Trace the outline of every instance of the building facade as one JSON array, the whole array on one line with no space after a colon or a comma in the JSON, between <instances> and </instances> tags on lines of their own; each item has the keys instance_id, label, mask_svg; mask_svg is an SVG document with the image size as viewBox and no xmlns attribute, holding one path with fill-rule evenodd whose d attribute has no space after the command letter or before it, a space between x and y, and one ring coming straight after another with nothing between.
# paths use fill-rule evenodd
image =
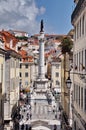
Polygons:
<instances>
[{"instance_id":1,"label":"building facade","mask_svg":"<svg viewBox=\"0 0 86 130\"><path fill-rule=\"evenodd\" d=\"M71 21L74 27L74 33L75 31L74 36L74 76L73 93L73 106L72 104L73 112L73 130L86 130L86 0L75 0L76 6L72 14Z\"/></svg>"},{"instance_id":2,"label":"building facade","mask_svg":"<svg viewBox=\"0 0 86 130\"><path fill-rule=\"evenodd\" d=\"M72 50L70 50L70 53L66 52L65 54L64 52L62 56L61 54L61 107L62 105L61 110L61 117L62 121L61 119L62 128L67 130L71 129L72 125L72 115L71 111L72 95L72 84L70 83L73 83L73 71L72 73L73 69L72 71L73 67L72 65L73 63L73 57ZM68 80L68 85L67 83Z\"/></svg>"},{"instance_id":3,"label":"building facade","mask_svg":"<svg viewBox=\"0 0 86 130\"><path fill-rule=\"evenodd\" d=\"M4 119L4 88L5 82L4 78L5 74L5 57L6 51L4 49L4 44L3 43L1 43L0 50L0 129L3 129ZM3 44L3 50L2 48L2 44Z\"/></svg>"},{"instance_id":4,"label":"building facade","mask_svg":"<svg viewBox=\"0 0 86 130\"><path fill-rule=\"evenodd\" d=\"M3 111L4 129L9 130L13 128L13 125L12 118L15 110L18 105L19 97L19 71L20 67L19 64L21 56L16 50L17 40L14 36L7 31L2 30L1 32L0 30L0 35L2 36L4 48L5 50L5 55L4 59L1 59L0 62L1 66L0 64L0 72L4 74L1 74L1 76L3 84L2 83L3 87L2 90L3 104L0 105L2 108L3 106ZM3 62L4 64L4 65L2 64ZM4 79L4 83L3 81Z\"/></svg>"},{"instance_id":5,"label":"building facade","mask_svg":"<svg viewBox=\"0 0 86 130\"><path fill-rule=\"evenodd\" d=\"M33 64L28 62L20 62L20 85L21 89L30 88L31 83L33 78L32 77L33 71L32 67L33 69Z\"/></svg>"},{"instance_id":6,"label":"building facade","mask_svg":"<svg viewBox=\"0 0 86 130\"><path fill-rule=\"evenodd\" d=\"M70 111L69 109L70 105L69 107L70 103L70 99L69 101L70 97L70 94L66 84L66 81L68 77L69 63L69 55L67 54L63 55L61 57L61 107L62 105L61 110L61 126L63 129L67 129L69 125L69 113Z\"/></svg>"},{"instance_id":7,"label":"building facade","mask_svg":"<svg viewBox=\"0 0 86 130\"><path fill-rule=\"evenodd\" d=\"M55 88L57 92L60 93L61 93L61 61L60 60L58 61L57 59L56 61L52 61L51 66L51 75L52 83L52 87L54 90Z\"/></svg>"}]
</instances>

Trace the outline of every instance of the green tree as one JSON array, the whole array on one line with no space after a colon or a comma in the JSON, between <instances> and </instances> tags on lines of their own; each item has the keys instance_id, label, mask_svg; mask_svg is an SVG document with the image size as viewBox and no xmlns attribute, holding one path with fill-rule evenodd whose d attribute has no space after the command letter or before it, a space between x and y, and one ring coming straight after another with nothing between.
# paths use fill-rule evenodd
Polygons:
<instances>
[{"instance_id":1,"label":"green tree","mask_svg":"<svg viewBox=\"0 0 86 130\"><path fill-rule=\"evenodd\" d=\"M70 37L67 37L63 38L60 45L59 45L61 49L62 54L70 53L68 54L70 54L73 47L73 42Z\"/></svg>"}]
</instances>

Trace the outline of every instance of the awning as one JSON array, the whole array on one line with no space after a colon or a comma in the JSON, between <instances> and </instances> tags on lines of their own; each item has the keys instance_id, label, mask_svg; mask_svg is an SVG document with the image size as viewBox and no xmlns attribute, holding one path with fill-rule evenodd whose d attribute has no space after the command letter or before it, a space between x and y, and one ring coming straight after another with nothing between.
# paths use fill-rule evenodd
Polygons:
<instances>
[{"instance_id":1,"label":"awning","mask_svg":"<svg viewBox=\"0 0 86 130\"><path fill-rule=\"evenodd\" d=\"M60 126L61 124L60 120L50 120L49 123L49 125L55 125Z\"/></svg>"},{"instance_id":2,"label":"awning","mask_svg":"<svg viewBox=\"0 0 86 130\"><path fill-rule=\"evenodd\" d=\"M52 130L47 127L43 126L42 126L38 126L31 129L34 130Z\"/></svg>"}]
</instances>

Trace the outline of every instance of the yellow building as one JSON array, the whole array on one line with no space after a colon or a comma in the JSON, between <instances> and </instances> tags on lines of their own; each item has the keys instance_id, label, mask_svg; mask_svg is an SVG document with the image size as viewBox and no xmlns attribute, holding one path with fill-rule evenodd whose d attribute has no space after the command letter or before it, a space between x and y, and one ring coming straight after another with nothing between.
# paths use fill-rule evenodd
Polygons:
<instances>
[{"instance_id":1,"label":"yellow building","mask_svg":"<svg viewBox=\"0 0 86 130\"><path fill-rule=\"evenodd\" d=\"M4 115L4 109L3 105L4 101L4 83L5 83L4 79L5 67L4 68L5 64L5 55L6 51L5 50L0 48L0 129L3 129Z\"/></svg>"},{"instance_id":2,"label":"yellow building","mask_svg":"<svg viewBox=\"0 0 86 130\"><path fill-rule=\"evenodd\" d=\"M70 89L69 87L68 89L66 82L68 78L69 75L72 83L73 81L73 77L72 79L73 75L73 72L71 75L72 67L72 62L73 62L72 58L73 58L71 54L71 56L67 53L61 56L61 112L62 122L61 122L63 129L66 129L72 125L72 109L71 111L72 97L71 95L72 91L72 84Z\"/></svg>"}]
</instances>

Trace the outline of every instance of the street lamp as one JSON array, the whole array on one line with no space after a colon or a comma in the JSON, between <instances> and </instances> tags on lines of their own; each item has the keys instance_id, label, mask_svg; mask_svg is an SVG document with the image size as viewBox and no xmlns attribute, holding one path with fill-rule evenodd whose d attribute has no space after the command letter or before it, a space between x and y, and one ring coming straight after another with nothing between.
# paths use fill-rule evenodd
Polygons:
<instances>
[{"instance_id":1,"label":"street lamp","mask_svg":"<svg viewBox=\"0 0 86 130\"><path fill-rule=\"evenodd\" d=\"M70 74L70 69L68 72L68 77L66 81L66 83L69 93L69 124L70 122L70 104L71 106L70 102L71 103L70 99L71 101L71 95L70 91L72 82L71 83Z\"/></svg>"},{"instance_id":2,"label":"street lamp","mask_svg":"<svg viewBox=\"0 0 86 130\"><path fill-rule=\"evenodd\" d=\"M71 83L70 74L70 69L68 72L68 79L66 81L67 88L70 89L71 87L72 81Z\"/></svg>"}]
</instances>

